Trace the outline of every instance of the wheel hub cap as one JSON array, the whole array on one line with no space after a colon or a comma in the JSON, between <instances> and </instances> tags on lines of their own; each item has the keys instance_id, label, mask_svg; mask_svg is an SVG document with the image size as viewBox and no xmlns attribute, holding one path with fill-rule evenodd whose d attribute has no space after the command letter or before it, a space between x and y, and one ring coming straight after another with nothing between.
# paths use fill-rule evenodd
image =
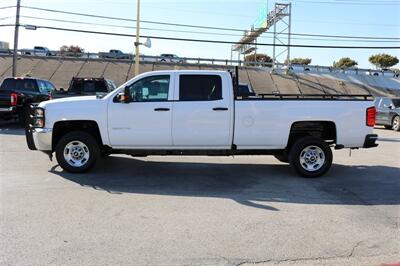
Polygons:
<instances>
[{"instance_id":1,"label":"wheel hub cap","mask_svg":"<svg viewBox=\"0 0 400 266\"><path fill-rule=\"evenodd\" d=\"M90 155L89 149L87 147L83 142L79 141L71 141L65 146L64 151L64 158L66 162L70 165L74 167L80 167L84 165L88 162Z\"/></svg>"},{"instance_id":2,"label":"wheel hub cap","mask_svg":"<svg viewBox=\"0 0 400 266\"><path fill-rule=\"evenodd\" d=\"M323 151L320 147L313 145L309 146L308 146L302 150L299 157L300 163L303 168L304 169L311 172L319 170L323 165L325 162L325 155Z\"/></svg>"}]
</instances>

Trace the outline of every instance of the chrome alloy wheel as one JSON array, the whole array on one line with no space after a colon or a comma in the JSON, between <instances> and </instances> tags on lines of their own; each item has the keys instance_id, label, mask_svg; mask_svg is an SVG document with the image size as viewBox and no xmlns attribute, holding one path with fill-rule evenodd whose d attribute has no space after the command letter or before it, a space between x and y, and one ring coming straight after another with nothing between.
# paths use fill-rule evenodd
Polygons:
<instances>
[{"instance_id":1,"label":"chrome alloy wheel","mask_svg":"<svg viewBox=\"0 0 400 266\"><path fill-rule=\"evenodd\" d=\"M396 116L393 120L392 128L397 131L399 130L400 124L400 117L398 116Z\"/></svg>"},{"instance_id":2,"label":"chrome alloy wheel","mask_svg":"<svg viewBox=\"0 0 400 266\"><path fill-rule=\"evenodd\" d=\"M323 150L319 147L314 145L310 145L310 146L305 147L301 152L299 156L300 164L306 171L312 172L317 171L324 165L325 161L325 154Z\"/></svg>"},{"instance_id":3,"label":"chrome alloy wheel","mask_svg":"<svg viewBox=\"0 0 400 266\"><path fill-rule=\"evenodd\" d=\"M79 141L71 141L65 146L63 155L66 162L70 165L74 167L80 167L86 164L88 161L90 157L90 153L88 148L83 142Z\"/></svg>"}]
</instances>

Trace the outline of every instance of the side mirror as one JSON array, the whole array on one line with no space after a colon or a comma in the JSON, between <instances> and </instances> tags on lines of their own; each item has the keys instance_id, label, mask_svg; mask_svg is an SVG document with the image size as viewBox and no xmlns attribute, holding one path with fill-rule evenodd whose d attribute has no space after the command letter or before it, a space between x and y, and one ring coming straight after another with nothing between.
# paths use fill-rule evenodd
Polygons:
<instances>
[{"instance_id":1,"label":"side mirror","mask_svg":"<svg viewBox=\"0 0 400 266\"><path fill-rule=\"evenodd\" d=\"M128 87L125 87L123 92L121 92L117 94L117 98L118 102L123 103L127 103L131 102L130 91Z\"/></svg>"},{"instance_id":2,"label":"side mirror","mask_svg":"<svg viewBox=\"0 0 400 266\"><path fill-rule=\"evenodd\" d=\"M125 87L124 90L124 103L128 103L132 101L130 92L129 87Z\"/></svg>"}]
</instances>

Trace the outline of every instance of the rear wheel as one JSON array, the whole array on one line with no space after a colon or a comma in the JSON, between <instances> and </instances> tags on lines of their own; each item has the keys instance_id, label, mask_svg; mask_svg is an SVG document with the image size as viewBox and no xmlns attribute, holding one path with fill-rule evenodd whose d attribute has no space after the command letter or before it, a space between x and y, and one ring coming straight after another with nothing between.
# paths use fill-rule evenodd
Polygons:
<instances>
[{"instance_id":1,"label":"rear wheel","mask_svg":"<svg viewBox=\"0 0 400 266\"><path fill-rule=\"evenodd\" d=\"M95 139L94 139L89 133L78 131L68 133L61 138L56 147L56 157L59 164L64 170L69 172L76 173L81 173L86 172L92 168L95 164L99 155L99 147Z\"/></svg>"},{"instance_id":2,"label":"rear wheel","mask_svg":"<svg viewBox=\"0 0 400 266\"><path fill-rule=\"evenodd\" d=\"M332 152L328 144L321 139L313 137L305 137L296 141L292 147L290 151L289 157L289 161L291 165L297 173L304 177L308 178L312 178L321 176L329 170L332 164Z\"/></svg>"},{"instance_id":3,"label":"rear wheel","mask_svg":"<svg viewBox=\"0 0 400 266\"><path fill-rule=\"evenodd\" d=\"M400 131L400 116L396 115L392 120L392 129L396 131Z\"/></svg>"}]
</instances>

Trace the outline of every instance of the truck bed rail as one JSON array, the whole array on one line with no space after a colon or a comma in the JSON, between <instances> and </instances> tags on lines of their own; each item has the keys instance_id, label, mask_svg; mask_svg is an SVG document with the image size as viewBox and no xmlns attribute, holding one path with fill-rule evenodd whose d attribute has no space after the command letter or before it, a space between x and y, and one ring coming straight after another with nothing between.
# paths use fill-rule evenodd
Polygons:
<instances>
[{"instance_id":1,"label":"truck bed rail","mask_svg":"<svg viewBox=\"0 0 400 266\"><path fill-rule=\"evenodd\" d=\"M235 100L351 100L370 101L374 100L374 96L370 94L292 94L270 93L262 94L250 95L240 95L235 97Z\"/></svg>"}]
</instances>

